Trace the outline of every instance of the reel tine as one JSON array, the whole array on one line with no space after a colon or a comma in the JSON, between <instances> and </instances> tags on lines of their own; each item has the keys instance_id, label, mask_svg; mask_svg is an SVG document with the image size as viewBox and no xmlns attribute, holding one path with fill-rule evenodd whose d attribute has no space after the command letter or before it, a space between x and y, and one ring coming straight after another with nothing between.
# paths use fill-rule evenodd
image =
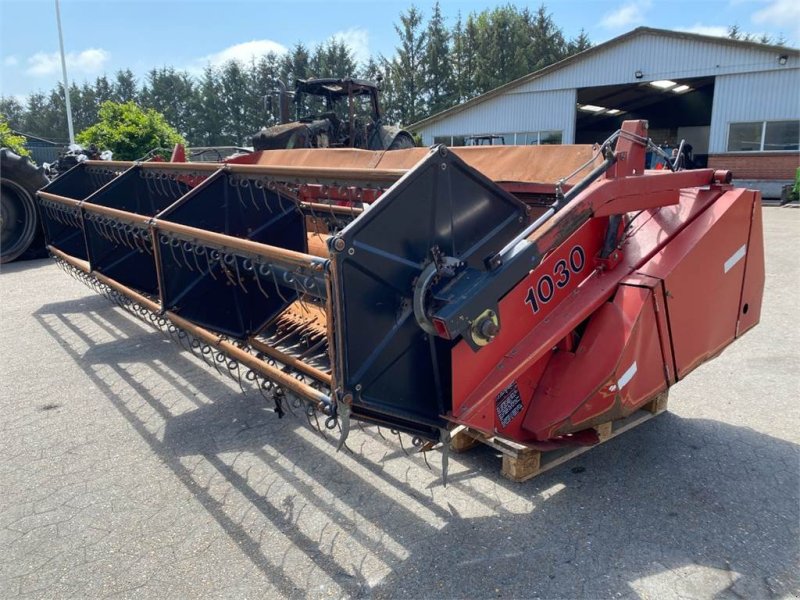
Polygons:
<instances>
[{"instance_id":1,"label":"reel tine","mask_svg":"<svg viewBox=\"0 0 800 600\"><path fill-rule=\"evenodd\" d=\"M217 251L213 250L210 250L201 245L199 246L202 250L202 255L206 258L207 270L208 274L216 281L218 279L216 275L214 275L214 270L218 264L218 260L213 258L213 253ZM211 264L213 259L213 265Z\"/></svg>"},{"instance_id":2,"label":"reel tine","mask_svg":"<svg viewBox=\"0 0 800 600\"><path fill-rule=\"evenodd\" d=\"M246 392L243 386L241 378L241 371L239 367L239 363L237 361L230 359L227 364L227 367L230 375L235 371L236 375L236 380L243 394L246 395Z\"/></svg>"},{"instance_id":3,"label":"reel tine","mask_svg":"<svg viewBox=\"0 0 800 600\"><path fill-rule=\"evenodd\" d=\"M246 179L247 183L247 187L251 198L251 202L256 210L260 212L260 210L256 202L255 197L253 190L255 183L249 179Z\"/></svg>"},{"instance_id":4,"label":"reel tine","mask_svg":"<svg viewBox=\"0 0 800 600\"><path fill-rule=\"evenodd\" d=\"M428 460L427 456L427 452L421 452L422 455L425 463L428 469L431 470L432 470L432 468Z\"/></svg>"},{"instance_id":5,"label":"reel tine","mask_svg":"<svg viewBox=\"0 0 800 600\"><path fill-rule=\"evenodd\" d=\"M254 269L254 278L258 288L262 294L266 299L269 299L269 296L262 286L261 283L262 268L268 265L261 263L256 267Z\"/></svg>"},{"instance_id":6,"label":"reel tine","mask_svg":"<svg viewBox=\"0 0 800 600\"><path fill-rule=\"evenodd\" d=\"M148 172L142 169L139 173L140 178L144 179L148 194L149 195L154 195L155 191L151 184L151 178Z\"/></svg>"},{"instance_id":7,"label":"reel tine","mask_svg":"<svg viewBox=\"0 0 800 600\"><path fill-rule=\"evenodd\" d=\"M284 303L285 304L289 304L288 300L284 297L280 290L280 286L277 280L277 278L275 274L274 269L270 269L275 287L276 287L276 291L278 295Z\"/></svg>"},{"instance_id":8,"label":"reel tine","mask_svg":"<svg viewBox=\"0 0 800 600\"><path fill-rule=\"evenodd\" d=\"M179 264L180 262L175 253L175 247L181 243L176 237L167 236L168 241L168 245L173 259L176 264Z\"/></svg>"},{"instance_id":9,"label":"reel tine","mask_svg":"<svg viewBox=\"0 0 800 600\"><path fill-rule=\"evenodd\" d=\"M272 214L273 212L272 208L271 208L269 203L269 199L267 195L267 190L269 187L271 182L268 180L261 180L261 187L260 187L264 204L269 213Z\"/></svg>"},{"instance_id":10,"label":"reel tine","mask_svg":"<svg viewBox=\"0 0 800 600\"><path fill-rule=\"evenodd\" d=\"M205 247L198 243L194 243L196 244L192 244L192 253L195 264L198 272L202 273L204 271L201 267L198 259L198 255L202 253L205 254Z\"/></svg>"},{"instance_id":11,"label":"reel tine","mask_svg":"<svg viewBox=\"0 0 800 600\"><path fill-rule=\"evenodd\" d=\"M242 207L246 207L245 203L242 197L241 186L235 177L231 177L230 181L232 185L236 188L238 200Z\"/></svg>"},{"instance_id":12,"label":"reel tine","mask_svg":"<svg viewBox=\"0 0 800 600\"><path fill-rule=\"evenodd\" d=\"M185 242L180 243L180 248L183 260L183 263L190 271L194 272L194 270L186 257L186 251L188 246L190 253L191 251L191 243L187 241L183 241Z\"/></svg>"},{"instance_id":13,"label":"reel tine","mask_svg":"<svg viewBox=\"0 0 800 600\"><path fill-rule=\"evenodd\" d=\"M236 274L237 280L239 286L245 294L249 293L245 285L244 286L244 281L239 269L239 261L237 256L233 254L234 258L234 265L236 270Z\"/></svg>"},{"instance_id":14,"label":"reel tine","mask_svg":"<svg viewBox=\"0 0 800 600\"><path fill-rule=\"evenodd\" d=\"M400 446L402 450L406 456L410 456L408 452L404 446L401 433L400 432L396 430L392 430L392 434L393 432L396 436L397 435Z\"/></svg>"}]
</instances>

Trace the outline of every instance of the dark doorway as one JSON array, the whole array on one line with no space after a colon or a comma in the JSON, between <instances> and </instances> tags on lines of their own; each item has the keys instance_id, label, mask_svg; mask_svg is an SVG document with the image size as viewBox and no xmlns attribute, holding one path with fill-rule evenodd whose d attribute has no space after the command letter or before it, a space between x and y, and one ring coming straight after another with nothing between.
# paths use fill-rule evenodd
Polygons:
<instances>
[{"instance_id":1,"label":"dark doorway","mask_svg":"<svg viewBox=\"0 0 800 600\"><path fill-rule=\"evenodd\" d=\"M707 162L709 130L710 126L714 91L714 77L706 77L680 80L647 82L635 84L582 88L577 90L576 131L575 143L581 144L601 142L619 128L623 120L636 119L646 119L649 123L650 136L654 142L669 150L676 147L683 138L692 147L694 164L699 167L705 166Z\"/></svg>"}]
</instances>

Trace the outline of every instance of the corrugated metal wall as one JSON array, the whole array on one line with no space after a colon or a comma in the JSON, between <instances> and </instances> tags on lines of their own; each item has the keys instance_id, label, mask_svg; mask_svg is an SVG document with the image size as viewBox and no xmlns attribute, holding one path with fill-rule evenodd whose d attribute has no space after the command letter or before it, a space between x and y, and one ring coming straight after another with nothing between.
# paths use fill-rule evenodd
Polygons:
<instances>
[{"instance_id":1,"label":"corrugated metal wall","mask_svg":"<svg viewBox=\"0 0 800 600\"><path fill-rule=\"evenodd\" d=\"M800 68L773 71L722 76L717 77L715 85L709 146L709 153L721 153L727 151L728 127L730 122L800 120Z\"/></svg>"},{"instance_id":2,"label":"corrugated metal wall","mask_svg":"<svg viewBox=\"0 0 800 600\"><path fill-rule=\"evenodd\" d=\"M760 50L747 45L740 47L709 41L666 37L649 34L645 34L599 52L519 87L515 92L601 86L667 79L678 79L772 70L788 70L799 66L797 57L790 56L786 65L781 66L778 61L778 54L773 50ZM637 79L635 74L638 69L642 72L642 79Z\"/></svg>"},{"instance_id":3,"label":"corrugated metal wall","mask_svg":"<svg viewBox=\"0 0 800 600\"><path fill-rule=\"evenodd\" d=\"M544 129L563 130L563 143L572 143L574 139L576 88L644 82L662 79L682 79L706 76L717 76L717 86L715 90L714 113L718 110L718 102L749 104L754 109L764 101L777 108L795 100L794 118L798 118L798 84L792 82L800 63L796 56L790 54L786 65L780 65L775 50L755 48L747 45L738 46L710 41L677 38L645 33L640 36L598 52L522 85L502 95L435 122L419 130L426 144L432 143L434 136L529 131ZM715 125L720 118L729 119L727 104L721 104L712 124L712 152L719 151L720 127ZM770 86L778 85L780 90L762 87L754 80L727 75L752 73L763 76ZM747 94L736 88L739 84L747 86ZM635 72L642 71L642 79L636 79ZM770 117L755 116L754 120ZM779 93L785 97L775 98ZM719 99L723 95L732 97Z\"/></svg>"},{"instance_id":4,"label":"corrugated metal wall","mask_svg":"<svg viewBox=\"0 0 800 600\"><path fill-rule=\"evenodd\" d=\"M432 144L434 136L482 134L547 130L562 130L564 143L570 143L574 138L576 89L568 89L541 93L506 94L482 103L475 107L434 123L420 132L426 145Z\"/></svg>"}]
</instances>

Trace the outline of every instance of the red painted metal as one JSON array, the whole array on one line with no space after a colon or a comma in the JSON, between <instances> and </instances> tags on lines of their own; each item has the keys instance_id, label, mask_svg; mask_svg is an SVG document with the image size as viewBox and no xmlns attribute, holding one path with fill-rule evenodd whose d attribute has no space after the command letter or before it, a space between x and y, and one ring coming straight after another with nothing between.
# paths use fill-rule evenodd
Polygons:
<instances>
[{"instance_id":1,"label":"red painted metal","mask_svg":"<svg viewBox=\"0 0 800 600\"><path fill-rule=\"evenodd\" d=\"M497 313L499 317L501 330L498 336L479 352L475 352L466 341L461 340L453 350L453 414L458 420L468 421L471 426L488 431L494 428L494 410L490 411L484 407L476 410L473 391L492 372L501 368L511 350L518 344L525 334L548 320L553 311L577 289L578 285L594 272L592 259L600 249L607 219L594 219L587 222L556 251L552 253L518 285L499 302ZM552 297L546 303L537 299L538 310L534 312L532 304L525 301L531 290L538 295L540 281L547 282L548 276L552 282ZM574 248L581 248L583 252L582 264L578 264L577 252L573 253ZM542 289L545 294L549 291Z\"/></svg>"},{"instance_id":2,"label":"red painted metal","mask_svg":"<svg viewBox=\"0 0 800 600\"><path fill-rule=\"evenodd\" d=\"M591 426L628 415L758 323L764 279L760 200L758 193L730 187L730 174L707 169L692 171L644 171L643 128L626 123L628 133L617 142L617 162L604 178L591 185L527 238L546 258L497 304L501 332L490 344L477 350L462 340L453 347L451 358L453 407L449 419L473 428L528 443L586 443L586 432ZM590 261L592 266L551 296L546 278L577 244L587 250L587 259L596 257L604 239L609 215L625 214L623 237L611 256ZM532 311L531 294L541 284L546 301ZM519 397L521 406L509 411L508 399Z\"/></svg>"}]
</instances>

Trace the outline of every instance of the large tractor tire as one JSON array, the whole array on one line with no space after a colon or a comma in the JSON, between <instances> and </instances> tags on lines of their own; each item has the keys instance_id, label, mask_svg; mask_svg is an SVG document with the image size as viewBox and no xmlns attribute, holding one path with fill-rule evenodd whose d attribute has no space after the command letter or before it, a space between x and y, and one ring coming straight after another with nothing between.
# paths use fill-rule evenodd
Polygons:
<instances>
[{"instance_id":1,"label":"large tractor tire","mask_svg":"<svg viewBox=\"0 0 800 600\"><path fill-rule=\"evenodd\" d=\"M42 167L37 167L26 157L22 157L6 148L1 148L0 156L0 263L8 263L18 258L31 249L35 241L41 242L41 229L35 203L35 193L49 182Z\"/></svg>"},{"instance_id":2,"label":"large tractor tire","mask_svg":"<svg viewBox=\"0 0 800 600\"><path fill-rule=\"evenodd\" d=\"M411 135L401 130L394 139L387 149L390 150L394 150L411 148L415 147L414 141Z\"/></svg>"}]
</instances>

